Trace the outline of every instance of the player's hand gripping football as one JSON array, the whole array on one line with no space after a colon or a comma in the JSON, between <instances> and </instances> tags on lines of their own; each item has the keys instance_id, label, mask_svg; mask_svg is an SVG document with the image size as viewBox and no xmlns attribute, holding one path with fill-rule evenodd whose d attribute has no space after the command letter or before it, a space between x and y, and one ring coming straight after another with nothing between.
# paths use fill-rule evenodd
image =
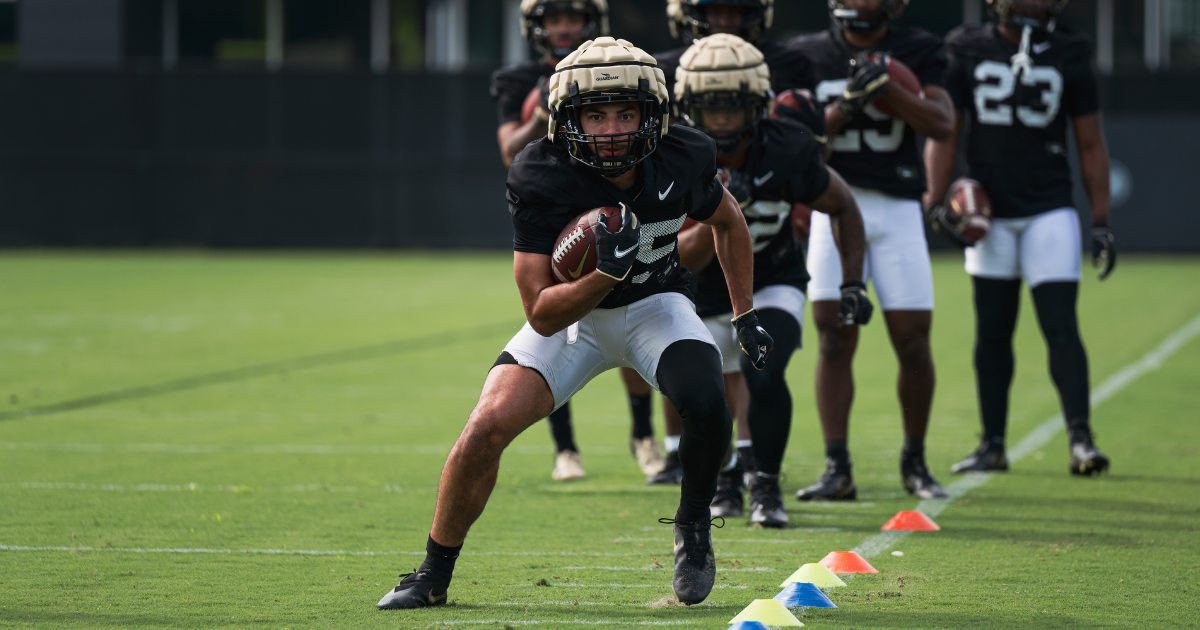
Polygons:
<instances>
[{"instance_id":1,"label":"player's hand gripping football","mask_svg":"<svg viewBox=\"0 0 1200 630\"><path fill-rule=\"evenodd\" d=\"M1115 238L1111 230L1107 227L1093 227L1092 231L1093 251L1092 263L1094 268L1102 268L1099 274L1099 279L1103 280L1111 274L1116 265L1117 253L1115 246Z\"/></svg>"},{"instance_id":2,"label":"player's hand gripping football","mask_svg":"<svg viewBox=\"0 0 1200 630\"><path fill-rule=\"evenodd\" d=\"M597 251L597 271L618 281L624 280L629 273L636 259L640 240L640 225L635 215L622 202L621 227L616 233L610 232L603 221L594 225Z\"/></svg>"},{"instance_id":3,"label":"player's hand gripping football","mask_svg":"<svg viewBox=\"0 0 1200 630\"><path fill-rule=\"evenodd\" d=\"M962 236L960 225L962 218L949 212L943 202L931 205L925 214L926 222L947 240L960 248L970 247L974 245Z\"/></svg>"},{"instance_id":4,"label":"player's hand gripping football","mask_svg":"<svg viewBox=\"0 0 1200 630\"><path fill-rule=\"evenodd\" d=\"M890 76L884 64L879 61L873 61L861 54L859 57L851 61L851 68L846 87L842 96L838 101L838 107L845 113L849 115L859 111L869 104L880 98L890 86Z\"/></svg>"},{"instance_id":5,"label":"player's hand gripping football","mask_svg":"<svg viewBox=\"0 0 1200 630\"><path fill-rule=\"evenodd\" d=\"M853 281L844 283L840 287L841 291L840 310L838 318L839 326L866 325L870 321L874 308L868 296L865 284L862 282Z\"/></svg>"},{"instance_id":6,"label":"player's hand gripping football","mask_svg":"<svg viewBox=\"0 0 1200 630\"><path fill-rule=\"evenodd\" d=\"M760 370L764 368L767 356L773 347L773 339L759 324L755 308L754 308L731 320L735 326L737 339L742 350L749 358L754 368Z\"/></svg>"}]
</instances>

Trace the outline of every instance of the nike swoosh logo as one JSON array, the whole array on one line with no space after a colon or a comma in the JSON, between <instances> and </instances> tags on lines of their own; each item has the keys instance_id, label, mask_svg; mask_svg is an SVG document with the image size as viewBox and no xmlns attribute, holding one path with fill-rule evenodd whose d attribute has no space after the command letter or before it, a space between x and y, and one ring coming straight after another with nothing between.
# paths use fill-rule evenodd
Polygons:
<instances>
[{"instance_id":1,"label":"nike swoosh logo","mask_svg":"<svg viewBox=\"0 0 1200 630\"><path fill-rule=\"evenodd\" d=\"M579 264L576 269L572 270L568 269L569 273L572 278L578 278L580 275L583 267L586 262L588 252L590 251L590 244L589 244L582 256L580 260Z\"/></svg>"},{"instance_id":2,"label":"nike swoosh logo","mask_svg":"<svg viewBox=\"0 0 1200 630\"><path fill-rule=\"evenodd\" d=\"M754 187L759 187L765 182L769 180L773 175L773 171L769 171L768 173L760 178L757 177L753 179Z\"/></svg>"},{"instance_id":3,"label":"nike swoosh logo","mask_svg":"<svg viewBox=\"0 0 1200 630\"><path fill-rule=\"evenodd\" d=\"M1035 54L1040 54L1044 52L1050 48L1052 42L1045 42L1038 44L1033 44L1032 49Z\"/></svg>"},{"instance_id":4,"label":"nike swoosh logo","mask_svg":"<svg viewBox=\"0 0 1200 630\"><path fill-rule=\"evenodd\" d=\"M674 184L673 180L665 191L658 193L658 197L660 201L664 200L665 198L670 192Z\"/></svg>"},{"instance_id":5,"label":"nike swoosh logo","mask_svg":"<svg viewBox=\"0 0 1200 630\"><path fill-rule=\"evenodd\" d=\"M618 258L623 258L631 252L639 248L640 244L634 246L622 252L619 248L614 248L614 255Z\"/></svg>"}]
</instances>

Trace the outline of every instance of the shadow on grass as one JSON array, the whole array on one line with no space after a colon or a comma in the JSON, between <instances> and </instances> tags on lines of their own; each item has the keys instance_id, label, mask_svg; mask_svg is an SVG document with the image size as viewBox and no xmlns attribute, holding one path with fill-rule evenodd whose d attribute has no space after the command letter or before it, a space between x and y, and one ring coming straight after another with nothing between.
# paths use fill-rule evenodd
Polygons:
<instances>
[{"instance_id":1,"label":"shadow on grass","mask_svg":"<svg viewBox=\"0 0 1200 630\"><path fill-rule=\"evenodd\" d=\"M1092 621L1061 614L1028 612L1024 614L1008 611L1008 619L982 613L880 610L852 610L840 609L836 611L809 611L802 622L825 628L906 628L959 630L969 628L981 628L990 630L1042 628L1070 628L1074 630L1086 630L1094 628L1112 628L1112 623L1102 625Z\"/></svg>"}]
</instances>

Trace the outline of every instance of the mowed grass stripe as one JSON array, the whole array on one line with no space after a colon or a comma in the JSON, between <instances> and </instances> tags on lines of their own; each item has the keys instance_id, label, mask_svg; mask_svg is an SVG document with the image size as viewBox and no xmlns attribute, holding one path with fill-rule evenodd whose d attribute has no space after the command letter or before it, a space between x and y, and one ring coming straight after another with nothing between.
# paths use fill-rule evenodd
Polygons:
<instances>
[{"instance_id":1,"label":"mowed grass stripe","mask_svg":"<svg viewBox=\"0 0 1200 630\"><path fill-rule=\"evenodd\" d=\"M1142 376L1161 367L1164 361L1174 354L1200 332L1200 316L1197 316L1136 362L1121 369L1093 390L1090 399L1093 410L1101 405ZM997 473L968 473L966 477L947 486L948 498L923 500L914 508L935 519L954 501L991 480ZM1011 466L1044 446L1065 428L1061 413L1050 417L1018 442L1007 454ZM874 535L853 550L866 558L871 558L888 549L912 533L908 531L890 531Z\"/></svg>"}]
</instances>

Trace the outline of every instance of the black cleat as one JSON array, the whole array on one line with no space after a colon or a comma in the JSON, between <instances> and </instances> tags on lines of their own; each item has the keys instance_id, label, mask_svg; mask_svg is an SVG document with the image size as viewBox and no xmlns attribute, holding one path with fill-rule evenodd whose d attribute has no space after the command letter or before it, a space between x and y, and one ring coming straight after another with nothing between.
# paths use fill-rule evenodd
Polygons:
<instances>
[{"instance_id":1,"label":"black cleat","mask_svg":"<svg viewBox=\"0 0 1200 630\"><path fill-rule=\"evenodd\" d=\"M1009 467L1004 446L985 440L977 449L965 458L951 467L952 474L960 474L968 472L985 472L1008 471Z\"/></svg>"},{"instance_id":2,"label":"black cleat","mask_svg":"<svg viewBox=\"0 0 1200 630\"><path fill-rule=\"evenodd\" d=\"M925 463L923 455L914 456L902 454L900 465L901 476L904 487L908 493L923 499L932 499L947 498L948 494L945 490L930 473Z\"/></svg>"},{"instance_id":3,"label":"black cleat","mask_svg":"<svg viewBox=\"0 0 1200 630\"><path fill-rule=\"evenodd\" d=\"M851 472L851 463L840 466L831 459L827 458L827 467L821 478L814 484L804 489L797 491L796 498L801 501L820 500L856 500L856 489Z\"/></svg>"},{"instance_id":4,"label":"black cleat","mask_svg":"<svg viewBox=\"0 0 1200 630\"><path fill-rule=\"evenodd\" d=\"M449 581L427 569L421 569L413 573L401 574L402 579L396 587L382 598L377 604L377 608L381 610L398 609L411 609L436 606L446 604Z\"/></svg>"},{"instance_id":5,"label":"black cleat","mask_svg":"<svg viewBox=\"0 0 1200 630\"><path fill-rule=\"evenodd\" d=\"M689 606L701 603L710 593L714 584L716 566L710 530L712 521L706 520L695 523L663 518L658 522L674 525L674 549L675 559L673 581L673 590L679 602Z\"/></svg>"},{"instance_id":6,"label":"black cleat","mask_svg":"<svg viewBox=\"0 0 1200 630\"><path fill-rule=\"evenodd\" d=\"M667 453L665 467L657 474L652 476L647 479L647 484L667 484L680 485L682 481L683 473L678 450Z\"/></svg>"},{"instance_id":7,"label":"black cleat","mask_svg":"<svg viewBox=\"0 0 1200 630\"><path fill-rule=\"evenodd\" d=\"M713 518L722 517L735 517L742 516L744 512L744 487L742 486L743 476L740 464L727 471L719 472L716 491L710 507L710 513Z\"/></svg>"},{"instance_id":8,"label":"black cleat","mask_svg":"<svg viewBox=\"0 0 1200 630\"><path fill-rule=\"evenodd\" d=\"M1090 434L1077 441L1072 441L1070 448L1070 474L1080 476L1090 476L1105 472L1109 469L1110 461L1108 457L1094 446Z\"/></svg>"},{"instance_id":9,"label":"black cleat","mask_svg":"<svg viewBox=\"0 0 1200 630\"><path fill-rule=\"evenodd\" d=\"M756 474L755 482L751 488L751 509L750 524L757 528L783 528L787 526L789 521L779 483L779 475L767 475L760 472Z\"/></svg>"},{"instance_id":10,"label":"black cleat","mask_svg":"<svg viewBox=\"0 0 1200 630\"><path fill-rule=\"evenodd\" d=\"M743 488L749 488L753 483L755 474L757 471L757 465L752 448L748 447L738 448L739 458L738 464L743 473Z\"/></svg>"}]
</instances>

